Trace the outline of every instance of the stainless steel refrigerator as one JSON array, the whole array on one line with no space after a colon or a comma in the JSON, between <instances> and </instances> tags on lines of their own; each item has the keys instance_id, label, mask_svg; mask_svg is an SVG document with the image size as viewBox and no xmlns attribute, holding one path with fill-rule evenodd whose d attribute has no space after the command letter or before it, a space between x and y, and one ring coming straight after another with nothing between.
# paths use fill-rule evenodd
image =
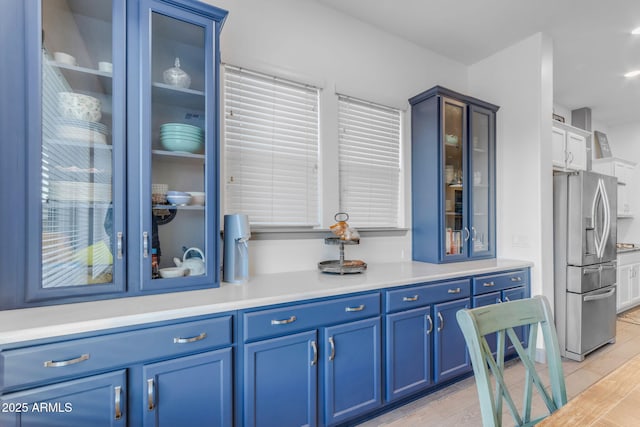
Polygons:
<instances>
[{"instance_id":1,"label":"stainless steel refrigerator","mask_svg":"<svg viewBox=\"0 0 640 427\"><path fill-rule=\"evenodd\" d=\"M606 344L615 342L616 316L616 246L617 179L613 177L585 171L573 173L555 174L554 179L554 257L555 317L558 339L563 356L581 362L588 353Z\"/></svg>"}]
</instances>

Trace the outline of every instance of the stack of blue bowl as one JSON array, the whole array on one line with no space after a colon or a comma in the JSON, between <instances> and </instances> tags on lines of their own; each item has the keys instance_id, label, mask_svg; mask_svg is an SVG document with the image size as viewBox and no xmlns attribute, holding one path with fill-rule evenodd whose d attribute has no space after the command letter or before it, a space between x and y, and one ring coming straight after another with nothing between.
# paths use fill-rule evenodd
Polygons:
<instances>
[{"instance_id":1,"label":"stack of blue bowl","mask_svg":"<svg viewBox=\"0 0 640 427\"><path fill-rule=\"evenodd\" d=\"M160 126L160 138L162 146L169 151L180 152L195 153L203 151L203 146L204 132L201 128L192 125L177 123L166 123Z\"/></svg>"}]
</instances>

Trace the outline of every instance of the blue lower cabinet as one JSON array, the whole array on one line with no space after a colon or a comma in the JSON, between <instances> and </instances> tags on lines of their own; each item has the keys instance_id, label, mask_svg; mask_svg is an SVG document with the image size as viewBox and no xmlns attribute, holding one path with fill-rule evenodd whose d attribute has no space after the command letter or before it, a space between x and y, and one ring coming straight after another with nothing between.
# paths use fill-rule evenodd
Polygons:
<instances>
[{"instance_id":1,"label":"blue lower cabinet","mask_svg":"<svg viewBox=\"0 0 640 427\"><path fill-rule=\"evenodd\" d=\"M504 302L512 301L527 298L527 289L524 285L512 288L480 295L473 298L473 308ZM526 341L528 328L524 326L514 329L524 347ZM486 336L487 343L495 356L497 344L497 335ZM508 355L514 353L515 349L511 341L507 338L506 354Z\"/></svg>"},{"instance_id":2,"label":"blue lower cabinet","mask_svg":"<svg viewBox=\"0 0 640 427\"><path fill-rule=\"evenodd\" d=\"M317 332L314 330L292 335L265 340L245 345L244 372L244 426L249 427L282 427L317 426L317 375L318 357Z\"/></svg>"},{"instance_id":3,"label":"blue lower cabinet","mask_svg":"<svg viewBox=\"0 0 640 427\"><path fill-rule=\"evenodd\" d=\"M144 426L179 426L183 427L218 426L233 426L232 383L232 348L222 349L147 365L143 367L144 382L142 386L147 393L143 393Z\"/></svg>"},{"instance_id":4,"label":"blue lower cabinet","mask_svg":"<svg viewBox=\"0 0 640 427\"><path fill-rule=\"evenodd\" d=\"M323 399L324 407L324 419L325 425L332 425L357 416L378 408L382 405L381 388L381 346L380 317L324 328L322 334L324 369Z\"/></svg>"},{"instance_id":5,"label":"blue lower cabinet","mask_svg":"<svg viewBox=\"0 0 640 427\"><path fill-rule=\"evenodd\" d=\"M432 349L431 338L433 331L433 320L431 316L431 306L415 309L387 315L385 322L385 365L386 401L390 402L412 394L424 389L433 384L432 371Z\"/></svg>"},{"instance_id":6,"label":"blue lower cabinet","mask_svg":"<svg viewBox=\"0 0 640 427\"><path fill-rule=\"evenodd\" d=\"M0 427L104 427L127 426L127 415L126 370L120 371L83 378L4 395L0 397Z\"/></svg>"},{"instance_id":7,"label":"blue lower cabinet","mask_svg":"<svg viewBox=\"0 0 640 427\"><path fill-rule=\"evenodd\" d=\"M464 337L457 322L456 315L457 311L466 308L470 308L470 299L466 298L438 304L434 305L434 314L435 332L434 339L435 361L435 382L439 383L450 380L471 370L471 364Z\"/></svg>"}]
</instances>

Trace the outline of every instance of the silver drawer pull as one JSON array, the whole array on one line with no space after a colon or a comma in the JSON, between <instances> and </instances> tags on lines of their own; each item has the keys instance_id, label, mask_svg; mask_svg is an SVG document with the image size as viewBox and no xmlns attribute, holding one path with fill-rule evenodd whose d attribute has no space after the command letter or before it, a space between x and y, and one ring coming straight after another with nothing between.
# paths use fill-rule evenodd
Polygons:
<instances>
[{"instance_id":1,"label":"silver drawer pull","mask_svg":"<svg viewBox=\"0 0 640 427\"><path fill-rule=\"evenodd\" d=\"M82 362L87 360L90 358L90 354L82 354L82 355L76 358L63 361L45 361L44 363L44 367L62 367Z\"/></svg>"},{"instance_id":2,"label":"silver drawer pull","mask_svg":"<svg viewBox=\"0 0 640 427\"><path fill-rule=\"evenodd\" d=\"M515 276L517 277L511 277L510 281L511 280L513 282L521 282L522 280L523 279L519 276Z\"/></svg>"},{"instance_id":3,"label":"silver drawer pull","mask_svg":"<svg viewBox=\"0 0 640 427\"><path fill-rule=\"evenodd\" d=\"M336 355L335 348L335 344L333 336L332 336L328 339L330 346L330 352L329 361L333 361L335 358L335 353Z\"/></svg>"},{"instance_id":4,"label":"silver drawer pull","mask_svg":"<svg viewBox=\"0 0 640 427\"><path fill-rule=\"evenodd\" d=\"M154 410L155 406L155 401L154 392L155 388L154 383L154 378L149 378L151 379L147 379L147 409L150 411Z\"/></svg>"},{"instance_id":5,"label":"silver drawer pull","mask_svg":"<svg viewBox=\"0 0 640 427\"><path fill-rule=\"evenodd\" d=\"M115 412L115 419L118 420L122 418L121 401L121 386L115 386L114 389L115 396L114 400Z\"/></svg>"},{"instance_id":6,"label":"silver drawer pull","mask_svg":"<svg viewBox=\"0 0 640 427\"><path fill-rule=\"evenodd\" d=\"M347 312L358 312L364 310L365 306L366 305L362 304L356 307L346 307L345 310Z\"/></svg>"},{"instance_id":7,"label":"silver drawer pull","mask_svg":"<svg viewBox=\"0 0 640 427\"><path fill-rule=\"evenodd\" d=\"M456 294L461 293L461 288L457 287L459 288L453 289L448 289L448 293L451 294Z\"/></svg>"},{"instance_id":8,"label":"silver drawer pull","mask_svg":"<svg viewBox=\"0 0 640 427\"><path fill-rule=\"evenodd\" d=\"M317 345L315 340L312 340L311 343L312 348L313 352L313 358L311 362L311 366L315 366L317 364L318 360L318 350Z\"/></svg>"},{"instance_id":9,"label":"silver drawer pull","mask_svg":"<svg viewBox=\"0 0 640 427\"><path fill-rule=\"evenodd\" d=\"M495 286L495 284L492 280L491 282L484 282L483 285L485 287L491 287Z\"/></svg>"},{"instance_id":10,"label":"silver drawer pull","mask_svg":"<svg viewBox=\"0 0 640 427\"><path fill-rule=\"evenodd\" d=\"M174 343L181 344L190 343L202 340L206 338L207 334L204 332L196 336L188 338L174 338L173 341Z\"/></svg>"},{"instance_id":11,"label":"silver drawer pull","mask_svg":"<svg viewBox=\"0 0 640 427\"><path fill-rule=\"evenodd\" d=\"M122 259L123 257L123 233L121 232L117 232L117 259Z\"/></svg>"},{"instance_id":12,"label":"silver drawer pull","mask_svg":"<svg viewBox=\"0 0 640 427\"><path fill-rule=\"evenodd\" d=\"M419 299L419 295L415 295L411 297L403 297L403 301L406 302L413 302L418 300Z\"/></svg>"},{"instance_id":13,"label":"silver drawer pull","mask_svg":"<svg viewBox=\"0 0 640 427\"><path fill-rule=\"evenodd\" d=\"M427 330L427 335L429 335L433 330L433 322L430 315L428 313L427 315L427 319L429 323L429 326Z\"/></svg>"},{"instance_id":14,"label":"silver drawer pull","mask_svg":"<svg viewBox=\"0 0 640 427\"><path fill-rule=\"evenodd\" d=\"M288 324L292 323L297 320L296 316L291 316L290 318L281 320L271 320L271 324L274 325L279 325Z\"/></svg>"}]
</instances>

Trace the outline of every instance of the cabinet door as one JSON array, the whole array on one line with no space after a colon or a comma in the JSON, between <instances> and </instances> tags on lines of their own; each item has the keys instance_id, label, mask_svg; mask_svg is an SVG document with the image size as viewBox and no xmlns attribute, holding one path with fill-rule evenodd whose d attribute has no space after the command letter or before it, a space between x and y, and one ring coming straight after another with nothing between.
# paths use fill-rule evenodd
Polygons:
<instances>
[{"instance_id":1,"label":"cabinet door","mask_svg":"<svg viewBox=\"0 0 640 427\"><path fill-rule=\"evenodd\" d=\"M229 348L175 359L147 365L143 369L144 383L140 385L145 391L141 405L144 409L144 426L232 426L232 350Z\"/></svg>"},{"instance_id":2,"label":"cabinet door","mask_svg":"<svg viewBox=\"0 0 640 427\"><path fill-rule=\"evenodd\" d=\"M29 1L27 9L29 35L27 57L30 83L28 98L28 192L27 243L29 247L26 300L30 302L54 298L117 292L124 290L124 210L125 94L125 39L124 1L88 0L80 2Z\"/></svg>"},{"instance_id":3,"label":"cabinet door","mask_svg":"<svg viewBox=\"0 0 640 427\"><path fill-rule=\"evenodd\" d=\"M568 131L566 139L567 161L567 168L575 170L586 170L587 163L586 137L569 132Z\"/></svg>"},{"instance_id":4,"label":"cabinet door","mask_svg":"<svg viewBox=\"0 0 640 427\"><path fill-rule=\"evenodd\" d=\"M469 192L469 226L464 238L468 239L470 257L492 257L495 253L495 232L494 228L495 220L495 143L495 113L490 110L471 105L469 109L470 149L469 164L470 176L467 181L473 190Z\"/></svg>"},{"instance_id":5,"label":"cabinet door","mask_svg":"<svg viewBox=\"0 0 640 427\"><path fill-rule=\"evenodd\" d=\"M151 292L167 289L186 289L218 284L219 280L217 244L218 216L217 196L218 180L218 110L217 95L219 58L217 54L219 23L209 17L160 1L146 0L139 3L132 1L132 8L139 7L140 21L133 23L141 36L139 58L130 57L132 63L139 64L141 80L135 90L137 96L130 103L129 139L136 142L130 145L129 155L132 159L129 170L130 180L139 180L139 186L130 185L129 202L134 208L129 219L136 234L129 239L132 259L142 290ZM169 278L167 268L176 267L175 258L181 263L184 256L191 258L182 273L174 271ZM161 274L154 273L155 258Z\"/></svg>"},{"instance_id":6,"label":"cabinet door","mask_svg":"<svg viewBox=\"0 0 640 427\"><path fill-rule=\"evenodd\" d=\"M465 201L467 197L465 184L470 181L466 175L467 153L465 140L467 136L466 125L467 121L466 104L443 96L442 101L442 142L444 161L444 173L442 190L444 203L444 219L441 223L444 229L441 230L444 242L443 247L445 248L444 259L449 260L463 259L467 257L467 251L464 239L468 237L466 205Z\"/></svg>"},{"instance_id":7,"label":"cabinet door","mask_svg":"<svg viewBox=\"0 0 640 427\"><path fill-rule=\"evenodd\" d=\"M553 166L562 169L564 169L566 165L566 132L565 130L553 127L552 130L552 162Z\"/></svg>"},{"instance_id":8,"label":"cabinet door","mask_svg":"<svg viewBox=\"0 0 640 427\"><path fill-rule=\"evenodd\" d=\"M431 306L425 307L387 315L385 321L385 365L386 401L392 401L414 393L427 387L433 383L432 374L432 345L433 321L431 317Z\"/></svg>"},{"instance_id":9,"label":"cabinet door","mask_svg":"<svg viewBox=\"0 0 640 427\"><path fill-rule=\"evenodd\" d=\"M435 382L440 383L454 378L471 370L471 365L469 356L463 334L458 325L456 318L456 314L458 310L470 307L470 299L462 299L444 303L436 304L434 309L436 329L434 338L435 360Z\"/></svg>"},{"instance_id":10,"label":"cabinet door","mask_svg":"<svg viewBox=\"0 0 640 427\"><path fill-rule=\"evenodd\" d=\"M126 410L127 395L126 390L126 372L123 370L115 372L65 382L20 392L12 393L0 397L2 408L0 412L0 424L4 427L43 427L54 426L77 427L105 427L126 426L127 415Z\"/></svg>"},{"instance_id":11,"label":"cabinet door","mask_svg":"<svg viewBox=\"0 0 640 427\"><path fill-rule=\"evenodd\" d=\"M324 362L324 419L325 425L332 425L375 409L382 405L381 388L381 352L380 317L326 328L322 331L324 350L322 351Z\"/></svg>"},{"instance_id":12,"label":"cabinet door","mask_svg":"<svg viewBox=\"0 0 640 427\"><path fill-rule=\"evenodd\" d=\"M623 266L618 266L617 275L617 311L620 312L624 310L630 306L631 302L631 281L632 267L629 265L625 265Z\"/></svg>"},{"instance_id":13,"label":"cabinet door","mask_svg":"<svg viewBox=\"0 0 640 427\"><path fill-rule=\"evenodd\" d=\"M244 366L244 425L248 427L257 426L269 427L275 425L284 427L313 426L317 425L317 374L318 352L316 330L252 343L245 345Z\"/></svg>"},{"instance_id":14,"label":"cabinet door","mask_svg":"<svg viewBox=\"0 0 640 427\"><path fill-rule=\"evenodd\" d=\"M629 276L630 296L631 303L634 305L640 301L640 264L634 264L630 266Z\"/></svg>"}]
</instances>

